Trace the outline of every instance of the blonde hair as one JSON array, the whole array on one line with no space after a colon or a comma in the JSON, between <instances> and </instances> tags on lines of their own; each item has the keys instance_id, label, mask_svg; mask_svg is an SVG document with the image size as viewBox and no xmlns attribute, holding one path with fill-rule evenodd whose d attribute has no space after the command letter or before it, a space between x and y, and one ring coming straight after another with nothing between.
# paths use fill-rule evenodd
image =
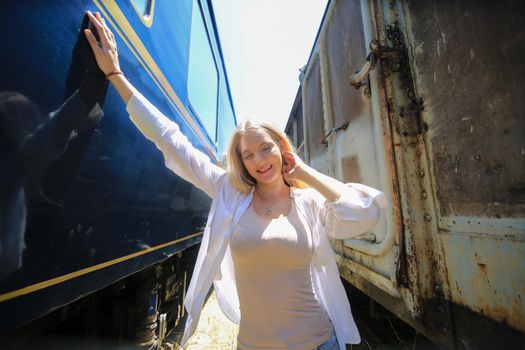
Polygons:
<instances>
[{"instance_id":1,"label":"blonde hair","mask_svg":"<svg viewBox=\"0 0 525 350\"><path fill-rule=\"evenodd\" d=\"M264 130L278 145L282 145L285 151L290 152L295 152L293 145L285 134L272 124L248 120L243 122L239 123L230 140L226 156L226 166L231 182L236 189L244 193L249 192L255 186L256 181L248 172L244 165L240 154L239 145L241 136L245 135L249 133ZM304 182L296 180L284 180L289 185L299 188L304 188L308 187Z\"/></svg>"}]
</instances>

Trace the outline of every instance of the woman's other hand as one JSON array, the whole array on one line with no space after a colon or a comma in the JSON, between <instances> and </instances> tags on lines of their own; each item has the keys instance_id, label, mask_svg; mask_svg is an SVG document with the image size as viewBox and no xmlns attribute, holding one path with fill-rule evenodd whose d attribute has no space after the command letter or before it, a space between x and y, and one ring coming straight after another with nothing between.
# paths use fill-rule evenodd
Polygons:
<instances>
[{"instance_id":1,"label":"woman's other hand","mask_svg":"<svg viewBox=\"0 0 525 350\"><path fill-rule=\"evenodd\" d=\"M100 39L99 43L94 35L89 29L85 29L84 32L95 56L98 65L105 75L106 75L112 72L120 71L120 67L118 57L117 47L114 35L108 27L105 21L98 12L94 15L89 10L87 14L90 20L97 30L98 35Z\"/></svg>"},{"instance_id":2,"label":"woman's other hand","mask_svg":"<svg viewBox=\"0 0 525 350\"><path fill-rule=\"evenodd\" d=\"M298 155L292 152L284 152L282 156L283 158L283 163L282 170L284 179L289 180L297 180L304 181L303 176L306 170L307 166L300 158Z\"/></svg>"}]
</instances>

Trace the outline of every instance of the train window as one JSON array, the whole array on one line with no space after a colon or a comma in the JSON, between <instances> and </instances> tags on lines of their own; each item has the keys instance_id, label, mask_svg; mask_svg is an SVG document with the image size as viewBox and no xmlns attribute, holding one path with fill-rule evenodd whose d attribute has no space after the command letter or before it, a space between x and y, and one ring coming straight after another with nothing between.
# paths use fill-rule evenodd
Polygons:
<instances>
[{"instance_id":1,"label":"train window","mask_svg":"<svg viewBox=\"0 0 525 350\"><path fill-rule=\"evenodd\" d=\"M303 86L304 91L303 94L304 107L303 111L306 125L307 125L305 129L306 133L305 137L307 146L306 150L309 162L313 162L316 158L321 157L326 153L326 147L320 142L324 137L325 133L321 84L320 63L318 56L313 62L307 73Z\"/></svg>"},{"instance_id":2,"label":"train window","mask_svg":"<svg viewBox=\"0 0 525 350\"><path fill-rule=\"evenodd\" d=\"M188 80L188 95L191 109L196 114L207 131L211 140L215 143L218 90L218 71L210 43L206 26L198 1L195 0L192 21L190 49Z\"/></svg>"},{"instance_id":3,"label":"train window","mask_svg":"<svg viewBox=\"0 0 525 350\"><path fill-rule=\"evenodd\" d=\"M326 56L328 77L326 81L330 97L333 127L338 127L345 123L357 119L362 115L367 103L363 98L363 90L357 90L349 85L347 77L360 70L364 64L367 54L362 18L361 3L357 1L343 1L337 4L337 11L334 11L326 28Z\"/></svg>"},{"instance_id":4,"label":"train window","mask_svg":"<svg viewBox=\"0 0 525 350\"><path fill-rule=\"evenodd\" d=\"M305 148L304 135L304 131L302 111L302 106L301 108L301 112L297 117L294 124L295 124L296 132L296 146L297 154L303 159L305 159Z\"/></svg>"},{"instance_id":5,"label":"train window","mask_svg":"<svg viewBox=\"0 0 525 350\"><path fill-rule=\"evenodd\" d=\"M304 137L303 126L302 105L294 113L292 118L292 122L290 128L286 132L288 136L292 142L296 150L298 155L304 160Z\"/></svg>"},{"instance_id":6,"label":"train window","mask_svg":"<svg viewBox=\"0 0 525 350\"><path fill-rule=\"evenodd\" d=\"M139 17L145 26L149 27L152 25L153 19L154 6L155 0L131 0L131 2L136 12L138 13Z\"/></svg>"}]
</instances>

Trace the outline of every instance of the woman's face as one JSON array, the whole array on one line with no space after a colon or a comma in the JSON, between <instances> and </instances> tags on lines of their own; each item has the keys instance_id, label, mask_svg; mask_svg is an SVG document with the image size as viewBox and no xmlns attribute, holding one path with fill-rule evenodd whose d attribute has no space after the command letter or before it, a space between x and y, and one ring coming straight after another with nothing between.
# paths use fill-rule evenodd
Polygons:
<instances>
[{"instance_id":1,"label":"woman's face","mask_svg":"<svg viewBox=\"0 0 525 350\"><path fill-rule=\"evenodd\" d=\"M278 181L282 181L282 155L280 147L266 131L262 130L250 132L241 136L239 142L239 149L242 161L249 174L259 183L269 184Z\"/></svg>"}]
</instances>

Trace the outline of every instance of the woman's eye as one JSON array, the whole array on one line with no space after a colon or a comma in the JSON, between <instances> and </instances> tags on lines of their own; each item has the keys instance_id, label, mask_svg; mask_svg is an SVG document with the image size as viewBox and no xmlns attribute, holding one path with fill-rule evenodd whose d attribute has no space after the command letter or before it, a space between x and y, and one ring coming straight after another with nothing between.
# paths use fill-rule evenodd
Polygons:
<instances>
[{"instance_id":1,"label":"woman's eye","mask_svg":"<svg viewBox=\"0 0 525 350\"><path fill-rule=\"evenodd\" d=\"M265 146L263 149L263 151L270 151L271 149L271 147L269 146Z\"/></svg>"},{"instance_id":2,"label":"woman's eye","mask_svg":"<svg viewBox=\"0 0 525 350\"><path fill-rule=\"evenodd\" d=\"M251 159L253 156L253 154L247 154L249 155L245 155L244 158L244 159L248 160L246 159Z\"/></svg>"}]
</instances>

